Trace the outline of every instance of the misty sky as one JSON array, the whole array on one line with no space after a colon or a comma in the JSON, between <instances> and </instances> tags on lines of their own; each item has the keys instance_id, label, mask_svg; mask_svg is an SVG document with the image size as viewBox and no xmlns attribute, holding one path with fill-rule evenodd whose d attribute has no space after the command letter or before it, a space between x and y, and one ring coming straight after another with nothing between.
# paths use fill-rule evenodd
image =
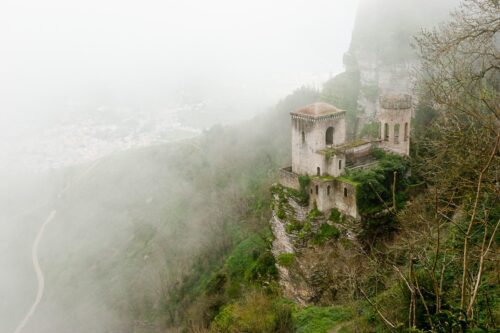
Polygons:
<instances>
[{"instance_id":1,"label":"misty sky","mask_svg":"<svg viewBox=\"0 0 500 333\"><path fill-rule=\"evenodd\" d=\"M98 0L73 1L69 0L3 0L0 5L0 112L3 124L8 119L22 119L41 118L56 111L65 111L70 103L92 103L100 98L123 104L145 104L147 108L156 101L174 100L183 94L199 94L195 98L215 97L221 99L232 96L231 103L273 103L297 86L321 82L331 73L342 71L342 56L349 46L357 0L310 0L306 1L272 0L233 1L227 0L204 1Z\"/></svg>"}]
</instances>

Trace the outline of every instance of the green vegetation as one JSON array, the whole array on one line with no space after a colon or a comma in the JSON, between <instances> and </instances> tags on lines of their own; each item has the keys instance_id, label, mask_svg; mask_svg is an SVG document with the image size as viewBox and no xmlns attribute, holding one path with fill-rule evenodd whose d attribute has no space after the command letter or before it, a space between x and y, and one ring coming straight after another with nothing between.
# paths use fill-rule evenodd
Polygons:
<instances>
[{"instance_id":1,"label":"green vegetation","mask_svg":"<svg viewBox=\"0 0 500 333\"><path fill-rule=\"evenodd\" d=\"M304 224L296 221L290 221L290 222L286 224L285 229L287 233L291 234L295 232L298 232L302 230L304 226Z\"/></svg>"},{"instance_id":2,"label":"green vegetation","mask_svg":"<svg viewBox=\"0 0 500 333\"><path fill-rule=\"evenodd\" d=\"M300 174L299 179L300 188L298 197L300 202L304 204L307 204L309 200L309 194L307 190L308 187L310 183L310 177L306 175L301 175Z\"/></svg>"},{"instance_id":3,"label":"green vegetation","mask_svg":"<svg viewBox=\"0 0 500 333\"><path fill-rule=\"evenodd\" d=\"M348 174L347 176L343 176L337 177L338 180L352 185L357 187L358 185L359 187L360 183L356 181L354 181Z\"/></svg>"},{"instance_id":4,"label":"green vegetation","mask_svg":"<svg viewBox=\"0 0 500 333\"><path fill-rule=\"evenodd\" d=\"M297 323L297 328L296 333L328 333L338 324L349 320L354 316L350 309L342 307L325 307L309 306L300 310L293 315Z\"/></svg>"},{"instance_id":5,"label":"green vegetation","mask_svg":"<svg viewBox=\"0 0 500 333\"><path fill-rule=\"evenodd\" d=\"M338 209L334 208L331 211L328 219L333 222L340 223L341 221L342 215Z\"/></svg>"},{"instance_id":6,"label":"green vegetation","mask_svg":"<svg viewBox=\"0 0 500 333\"><path fill-rule=\"evenodd\" d=\"M236 246L226 260L224 270L230 279L235 280L239 280L245 277L247 277L250 272L258 262L258 258L267 251L267 247L268 245L266 239L257 234L253 234L244 239L241 243ZM266 235L266 237L270 237L270 235Z\"/></svg>"},{"instance_id":7,"label":"green vegetation","mask_svg":"<svg viewBox=\"0 0 500 333\"><path fill-rule=\"evenodd\" d=\"M324 153L325 159L327 162L330 161L330 160L333 156L334 154L332 150L326 150Z\"/></svg>"},{"instance_id":8,"label":"green vegetation","mask_svg":"<svg viewBox=\"0 0 500 333\"><path fill-rule=\"evenodd\" d=\"M408 186L408 180L406 176L409 166L409 161L405 158L398 155L387 153L379 149L375 149L372 154L377 158L377 164L365 169L350 170L345 177L339 177L340 180L350 183L356 186L356 200L358 211L362 217L363 234L361 238L372 241L381 235L390 235L395 229L396 220L395 217L395 212L403 207L408 198L406 190Z\"/></svg>"},{"instance_id":9,"label":"green vegetation","mask_svg":"<svg viewBox=\"0 0 500 333\"><path fill-rule=\"evenodd\" d=\"M291 304L284 302L278 298L272 298L256 291L252 291L239 300L224 307L213 321L210 328L210 332L219 333L247 332L250 333L279 333L294 332L294 327L292 315L293 308Z\"/></svg>"},{"instance_id":10,"label":"green vegetation","mask_svg":"<svg viewBox=\"0 0 500 333\"><path fill-rule=\"evenodd\" d=\"M283 219L286 217L286 214L284 210L280 208L278 209L276 214L278 218Z\"/></svg>"},{"instance_id":11,"label":"green vegetation","mask_svg":"<svg viewBox=\"0 0 500 333\"><path fill-rule=\"evenodd\" d=\"M312 239L314 245L315 244L322 245L329 240L334 240L338 239L340 235L340 231L334 226L330 225L326 223L324 223L319 227L319 232L314 235Z\"/></svg>"},{"instance_id":12,"label":"green vegetation","mask_svg":"<svg viewBox=\"0 0 500 333\"><path fill-rule=\"evenodd\" d=\"M405 190L408 184L406 176L409 166L409 162L405 158L398 155L383 152L382 150L375 150L373 153L379 162L370 168L351 171L341 180L353 182L358 185L357 196L357 206L360 213L364 215L371 215L385 209L390 209L401 208L406 199ZM396 197L397 198L393 198L393 188ZM397 207L392 207L395 201ZM396 182L394 186L394 179Z\"/></svg>"},{"instance_id":13,"label":"green vegetation","mask_svg":"<svg viewBox=\"0 0 500 333\"><path fill-rule=\"evenodd\" d=\"M278 256L277 261L279 264L280 265L284 267L288 267L292 266L295 261L295 254L293 253L283 253Z\"/></svg>"},{"instance_id":14,"label":"green vegetation","mask_svg":"<svg viewBox=\"0 0 500 333\"><path fill-rule=\"evenodd\" d=\"M324 214L320 211L318 209L315 203L313 207L310 211L307 216L307 221L311 221L317 219L317 218L321 218L323 215Z\"/></svg>"}]
</instances>

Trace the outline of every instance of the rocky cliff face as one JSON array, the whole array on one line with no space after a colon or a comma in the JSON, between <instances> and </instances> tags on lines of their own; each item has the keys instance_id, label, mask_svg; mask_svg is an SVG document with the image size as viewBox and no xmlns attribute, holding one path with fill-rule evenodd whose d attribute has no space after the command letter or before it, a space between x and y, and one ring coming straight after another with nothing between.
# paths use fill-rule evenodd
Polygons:
<instances>
[{"instance_id":1,"label":"rocky cliff face","mask_svg":"<svg viewBox=\"0 0 500 333\"><path fill-rule=\"evenodd\" d=\"M321 213L316 208L302 205L295 192L276 184L273 188L273 215L270 222L274 237L272 251L277 261L277 265L280 277L280 286L285 296L294 300L300 304L333 304L339 298L346 298L353 289L347 286L354 280L345 277L355 272L355 267L350 273L347 263L356 258L361 249L355 237L359 229L356 223L334 210L328 217Z\"/></svg>"},{"instance_id":2,"label":"rocky cliff face","mask_svg":"<svg viewBox=\"0 0 500 333\"><path fill-rule=\"evenodd\" d=\"M390 94L411 93L415 83L413 72L419 66L415 51L412 46L413 36L423 28L434 26L445 18L452 9L458 5L458 0L433 1L429 0L361 0L357 15L350 48L345 57L346 71L359 71L360 86L358 98L358 117L364 122L374 119L378 105L378 97L382 94L392 93Z\"/></svg>"}]
</instances>

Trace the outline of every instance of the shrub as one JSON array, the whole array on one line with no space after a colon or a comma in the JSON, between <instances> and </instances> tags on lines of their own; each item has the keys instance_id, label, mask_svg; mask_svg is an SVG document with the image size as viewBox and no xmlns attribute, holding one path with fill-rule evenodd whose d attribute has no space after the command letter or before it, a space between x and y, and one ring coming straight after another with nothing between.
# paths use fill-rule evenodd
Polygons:
<instances>
[{"instance_id":1,"label":"shrub","mask_svg":"<svg viewBox=\"0 0 500 333\"><path fill-rule=\"evenodd\" d=\"M341 214L339 210L335 208L333 208L330 213L329 220L334 222L339 223L341 222Z\"/></svg>"},{"instance_id":2,"label":"shrub","mask_svg":"<svg viewBox=\"0 0 500 333\"><path fill-rule=\"evenodd\" d=\"M302 175L298 177L300 187L298 195L299 202L303 204L307 204L309 200L309 194L307 190L310 183L310 177L306 175Z\"/></svg>"},{"instance_id":3,"label":"shrub","mask_svg":"<svg viewBox=\"0 0 500 333\"><path fill-rule=\"evenodd\" d=\"M210 328L210 332L219 333L247 332L248 333L283 333L294 332L292 316L292 305L269 297L264 294L253 291L246 295L243 299L236 303L226 306L213 321Z\"/></svg>"},{"instance_id":4,"label":"shrub","mask_svg":"<svg viewBox=\"0 0 500 333\"><path fill-rule=\"evenodd\" d=\"M327 241L331 239L338 239L340 235L340 231L334 226L332 226L326 223L325 223L321 225L319 230L317 234L315 234L313 238L313 242L316 244L322 245Z\"/></svg>"},{"instance_id":5,"label":"shrub","mask_svg":"<svg viewBox=\"0 0 500 333\"><path fill-rule=\"evenodd\" d=\"M278 256L277 261L279 265L280 265L284 267L290 267L295 261L295 254L293 253L283 253L279 255Z\"/></svg>"},{"instance_id":6,"label":"shrub","mask_svg":"<svg viewBox=\"0 0 500 333\"><path fill-rule=\"evenodd\" d=\"M352 319L352 311L349 309L341 307L326 307L308 306L297 312L294 317L296 323L297 333L325 333L330 332L332 328L334 328L335 324L344 321Z\"/></svg>"},{"instance_id":7,"label":"shrub","mask_svg":"<svg viewBox=\"0 0 500 333\"><path fill-rule=\"evenodd\" d=\"M247 271L246 275L246 279L250 281L257 282L268 281L273 280L277 277L278 273L275 264L276 262L274 257L270 251L267 250L260 254L260 255L252 267Z\"/></svg>"},{"instance_id":8,"label":"shrub","mask_svg":"<svg viewBox=\"0 0 500 333\"><path fill-rule=\"evenodd\" d=\"M309 212L307 218L308 220L312 220L323 216L323 213L320 211L318 209L316 205L315 203L313 209Z\"/></svg>"},{"instance_id":9,"label":"shrub","mask_svg":"<svg viewBox=\"0 0 500 333\"><path fill-rule=\"evenodd\" d=\"M303 229L304 225L300 223L295 221L296 222L291 222L287 224L286 223L285 229L287 233L299 232Z\"/></svg>"},{"instance_id":10,"label":"shrub","mask_svg":"<svg viewBox=\"0 0 500 333\"><path fill-rule=\"evenodd\" d=\"M357 206L360 213L364 215L369 215L378 212L386 207L392 206L392 186L394 175L396 171L396 201L398 206L403 206L406 197L404 192L408 184L405 176L409 166L408 160L400 156L386 153L379 149L374 149L373 154L378 160L378 164L368 169L356 170L348 174L348 178L359 183L356 193Z\"/></svg>"},{"instance_id":11,"label":"shrub","mask_svg":"<svg viewBox=\"0 0 500 333\"><path fill-rule=\"evenodd\" d=\"M214 295L225 292L224 291L227 280L227 276L224 272L220 272L216 274L209 280L209 281L204 292L208 295Z\"/></svg>"}]
</instances>

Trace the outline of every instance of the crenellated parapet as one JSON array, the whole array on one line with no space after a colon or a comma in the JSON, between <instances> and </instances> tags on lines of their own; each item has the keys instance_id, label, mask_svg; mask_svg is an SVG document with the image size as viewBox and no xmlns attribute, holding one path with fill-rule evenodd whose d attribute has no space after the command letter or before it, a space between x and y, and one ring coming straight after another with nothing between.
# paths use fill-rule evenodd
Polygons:
<instances>
[{"instance_id":1,"label":"crenellated parapet","mask_svg":"<svg viewBox=\"0 0 500 333\"><path fill-rule=\"evenodd\" d=\"M401 94L399 95L384 95L379 98L380 107L384 109L397 110L404 110L411 109L412 107L412 96L407 94Z\"/></svg>"}]
</instances>

